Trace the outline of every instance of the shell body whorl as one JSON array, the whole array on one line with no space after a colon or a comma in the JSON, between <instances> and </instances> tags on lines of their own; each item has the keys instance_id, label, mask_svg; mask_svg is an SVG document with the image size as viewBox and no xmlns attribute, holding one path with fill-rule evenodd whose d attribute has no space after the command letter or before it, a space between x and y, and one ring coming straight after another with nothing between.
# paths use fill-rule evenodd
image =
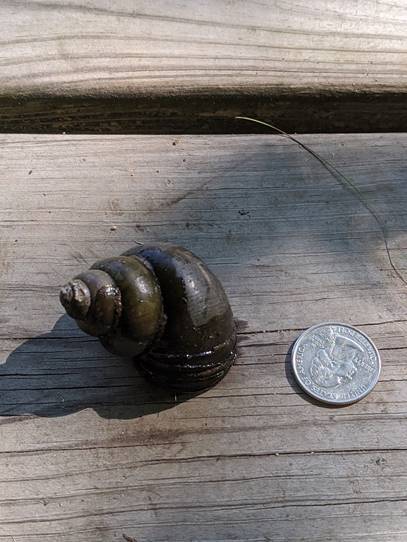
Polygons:
<instances>
[{"instance_id":1,"label":"shell body whorl","mask_svg":"<svg viewBox=\"0 0 407 542\"><path fill-rule=\"evenodd\" d=\"M124 253L128 256L145 260L151 265L160 285L167 322L162 335L154 344L148 354L140 360L140 366L150 377L162 384L179 389L198 389L211 386L224 376L235 359L236 331L231 308L221 283L199 258L189 251L179 246L161 244L161 245L136 247Z\"/></svg>"},{"instance_id":2,"label":"shell body whorl","mask_svg":"<svg viewBox=\"0 0 407 542\"><path fill-rule=\"evenodd\" d=\"M191 391L206 388L214 384L224 376L235 360L236 336L235 324L229 303L221 283L199 258L184 248L172 245L161 244L150 246L144 245L135 247L119 257L106 259L94 264L90 270L78 276L61 290L61 301L68 313L76 319L79 327L90 334L97 335L108 350L126 356L136 357L140 368L145 375L161 385L180 390Z\"/></svg>"}]
</instances>

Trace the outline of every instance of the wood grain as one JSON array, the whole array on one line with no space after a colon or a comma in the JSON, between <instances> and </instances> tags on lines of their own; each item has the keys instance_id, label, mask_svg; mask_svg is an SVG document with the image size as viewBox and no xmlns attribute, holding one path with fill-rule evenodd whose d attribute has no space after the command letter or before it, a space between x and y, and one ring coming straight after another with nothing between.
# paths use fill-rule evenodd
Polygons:
<instances>
[{"instance_id":1,"label":"wood grain","mask_svg":"<svg viewBox=\"0 0 407 542\"><path fill-rule=\"evenodd\" d=\"M208 0L200 2L140 1L135 4L130 0L6 0L0 6L2 29L0 56L0 130L27 131L191 132L240 130L232 118L239 114L271 116L289 131L394 130L404 129L407 117L405 102L407 74L407 7L404 1L366 0L290 0L286 1Z\"/></svg>"},{"instance_id":2,"label":"wood grain","mask_svg":"<svg viewBox=\"0 0 407 542\"><path fill-rule=\"evenodd\" d=\"M358 197L301 148L279 136L16 136L0 136L0 361L0 542L119 542L130 536L139 542L232 542L312 542L341 541L404 542L407 530L406 440L407 368L404 360L407 347L406 284L407 186L405 182L407 135L301 136L302 140L353 180ZM108 355L94 339L83 335L61 311L57 290L64 281L101 257L122 252L134 242L169 240L184 245L203 257L222 280L240 324L238 361L221 384L197 397L175 396L148 385L138 374L131 362ZM359 403L345 408L326 408L308 399L295 385L289 366L289 347L303 328L323 320L347 321L368 333L379 347L383 362L382 378L372 393ZM399 278L390 265L389 256L400 274Z\"/></svg>"}]
</instances>

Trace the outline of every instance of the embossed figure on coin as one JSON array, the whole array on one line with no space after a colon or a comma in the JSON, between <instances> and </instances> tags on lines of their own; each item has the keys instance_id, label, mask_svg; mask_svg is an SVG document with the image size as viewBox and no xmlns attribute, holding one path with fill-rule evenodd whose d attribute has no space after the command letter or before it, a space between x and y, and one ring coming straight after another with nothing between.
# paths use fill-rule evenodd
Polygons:
<instances>
[{"instance_id":1,"label":"embossed figure on coin","mask_svg":"<svg viewBox=\"0 0 407 542\"><path fill-rule=\"evenodd\" d=\"M364 359L364 353L360 346L350 339L340 335L335 335L331 329L328 336L315 336L315 342L321 341L321 345L311 363L310 374L315 383L326 388L334 388L339 386L346 381L351 381L357 370L358 363Z\"/></svg>"},{"instance_id":2,"label":"embossed figure on coin","mask_svg":"<svg viewBox=\"0 0 407 542\"><path fill-rule=\"evenodd\" d=\"M369 337L358 329L346 324L333 322L326 322L314 326L303 332L297 340L292 351L292 364L294 375L298 383L309 395L323 402L338 405L349 404L358 400L367 395L374 387L378 380L380 374L381 362L379 352Z\"/></svg>"}]
</instances>

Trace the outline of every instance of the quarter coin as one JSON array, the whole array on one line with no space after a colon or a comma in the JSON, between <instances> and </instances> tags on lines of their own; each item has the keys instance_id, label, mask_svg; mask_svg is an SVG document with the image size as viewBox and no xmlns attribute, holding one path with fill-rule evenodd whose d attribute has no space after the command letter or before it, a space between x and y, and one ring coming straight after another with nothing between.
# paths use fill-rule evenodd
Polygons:
<instances>
[{"instance_id":1,"label":"quarter coin","mask_svg":"<svg viewBox=\"0 0 407 542\"><path fill-rule=\"evenodd\" d=\"M294 374L298 383L306 393L318 400L327 403L338 405L350 404L359 400L372 391L379 378L381 367L380 355L375 345L367 335L359 330L347 324L329 322L316 325L303 332L294 345L292 353L292 363Z\"/></svg>"}]
</instances>

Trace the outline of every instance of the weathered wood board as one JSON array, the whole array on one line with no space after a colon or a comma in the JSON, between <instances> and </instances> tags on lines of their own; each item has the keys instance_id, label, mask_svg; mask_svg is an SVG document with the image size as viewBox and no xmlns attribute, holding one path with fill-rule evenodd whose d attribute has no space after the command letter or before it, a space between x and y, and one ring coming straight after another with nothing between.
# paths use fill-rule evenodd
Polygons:
<instances>
[{"instance_id":1,"label":"weathered wood board","mask_svg":"<svg viewBox=\"0 0 407 542\"><path fill-rule=\"evenodd\" d=\"M321 542L334 541L403 542L407 535L407 363L406 264L407 220L407 134L344 136L301 136L303 141L353 179L363 203L302 148L279 136L154 137L150 136L0 136L0 536L0 542L120 542L129 537L140 542L267 542ZM179 242L202 256L223 281L240 324L240 358L220 385L190 400L154 388L140 378L131 362L113 357L62 316L57 289L67 279L101 257L122 252L134 243L157 240ZM295 385L289 366L289 347L303 328L324 320L346 321L368 333L380 349L384 368L375 391L358 404L338 409L324 407L308 399ZM400 276L395 274L384 246L386 236L390 257Z\"/></svg>"},{"instance_id":2,"label":"weathered wood board","mask_svg":"<svg viewBox=\"0 0 407 542\"><path fill-rule=\"evenodd\" d=\"M0 3L1 40L0 57L0 131L72 130L109 132L239 130L239 125L231 121L237 113L271 117L289 131L319 130L325 132L344 130L404 130L406 125L407 39L407 6L404 1L366 0L268 0L261 2L249 0L157 1L107 0L8 0Z\"/></svg>"}]
</instances>

